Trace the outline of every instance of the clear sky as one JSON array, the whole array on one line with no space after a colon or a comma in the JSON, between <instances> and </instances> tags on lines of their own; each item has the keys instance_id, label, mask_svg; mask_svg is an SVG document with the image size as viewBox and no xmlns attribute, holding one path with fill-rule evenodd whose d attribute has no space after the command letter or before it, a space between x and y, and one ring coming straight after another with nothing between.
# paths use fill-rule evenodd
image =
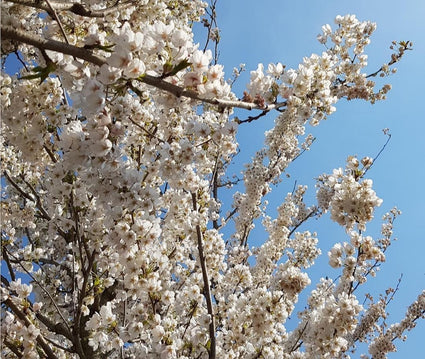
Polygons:
<instances>
[{"instance_id":1,"label":"clear sky","mask_svg":"<svg viewBox=\"0 0 425 359\"><path fill-rule=\"evenodd\" d=\"M373 72L389 59L391 40L411 40L415 49L408 53L397 66L398 72L385 80L394 86L386 101L371 105L361 101L341 102L337 104L337 112L317 128L309 129L317 138L310 151L297 160L289 169L292 178L284 181L269 199L271 210L281 202L287 192L291 192L295 179L298 184L307 184L312 198L314 194L314 178L323 172L330 173L333 168L344 167L346 156L353 155L375 157L387 139L381 130L389 127L392 138L385 150L368 173L368 177L373 179L375 192L384 202L376 213L374 223L368 225L368 234L378 239L382 214L396 205L404 213L396 220L395 234L398 239L387 251L387 260L376 278L367 283L367 289L375 298L388 287L395 287L399 276L403 274L402 282L393 302L388 307L390 314L388 323L401 320L408 306L425 287L425 210L425 169L424 164L425 146L424 87L425 79L424 61L425 55L425 1L421 0L346 0L300 0L296 1L274 0L257 1L249 0L219 0L217 6L217 19L221 34L219 63L224 64L227 77L231 76L232 69L242 63L246 63L246 73L239 79L234 88L237 95L241 96L249 77L249 71L256 69L258 63L281 62L289 67L297 67L303 57L324 51L324 47L316 41L316 36L321 30L321 26L328 23L332 26L336 15L354 14L361 20L370 20L376 22L378 27L366 52L369 56L369 73ZM322 274L334 277L338 274L327 265L327 252L335 242L348 240L346 234L327 217L322 219L310 221L302 230L317 231L323 254L311 274L313 285ZM269 116L254 123L244 125L238 134L242 153L238 161L247 161L263 142L263 132L273 124L273 117ZM406 343L398 342L398 352L388 354L389 359L418 358L424 355L425 323L423 319L409 335ZM251 243L258 246L265 235L259 230ZM244 114L239 112L238 116L243 119ZM359 358L360 352L352 357Z\"/></svg>"}]
</instances>

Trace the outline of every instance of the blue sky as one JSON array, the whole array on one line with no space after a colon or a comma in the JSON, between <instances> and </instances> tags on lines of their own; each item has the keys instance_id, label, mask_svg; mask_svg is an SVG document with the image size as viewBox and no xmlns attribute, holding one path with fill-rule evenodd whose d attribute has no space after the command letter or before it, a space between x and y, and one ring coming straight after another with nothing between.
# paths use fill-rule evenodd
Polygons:
<instances>
[{"instance_id":1,"label":"blue sky","mask_svg":"<svg viewBox=\"0 0 425 359\"><path fill-rule=\"evenodd\" d=\"M394 86L386 100L373 105L360 101L343 102L337 103L337 112L318 127L309 129L317 138L310 151L306 153L289 167L290 179L284 181L269 199L271 212L282 201L286 193L291 191L295 180L300 184L307 184L312 199L314 195L314 178L324 172L329 173L333 168L344 167L346 156L353 155L375 157L387 139L381 130L389 127L392 138L385 150L368 173L368 177L373 179L375 192L384 202L375 214L375 222L368 225L368 234L378 239L382 215L395 205L404 212L395 222L395 236L399 239L387 250L387 260L376 278L367 283L367 289L375 298L388 287L395 287L401 274L403 278L394 300L388 307L390 314L388 323L401 320L408 306L425 287L425 237L424 203L425 199L424 135L425 131L423 97L425 45L425 4L423 0L388 1L376 0L361 0L353 1L335 0L317 1L313 0L285 1L219 0L217 6L217 19L221 34L219 63L224 64L227 77L231 76L232 69L242 63L246 63L246 71L235 84L234 91L240 97L249 78L249 71L256 69L258 63L282 62L289 68L298 66L303 57L324 51L323 46L317 42L316 36L321 30L321 26L328 23L332 26L336 15L354 14L361 20L370 20L376 22L378 27L366 52L369 56L368 72L373 72L389 59L391 41L408 40L413 42L414 50L408 53L397 66L398 72L383 81ZM327 252L335 242L348 240L346 234L327 216L319 220L313 220L305 226L304 230L317 231L323 254L311 274L313 284L322 275L336 276L337 272L327 266ZM263 142L263 132L273 124L273 117L269 116L256 122L242 126L239 132L239 139L242 153L238 161L246 163ZM407 342L398 342L398 352L388 354L389 359L408 358L417 358L424 354L425 321L421 320L408 337ZM264 233L259 230L251 236L251 244L259 245L264 238ZM253 114L237 112L241 119ZM197 35L202 32L196 27ZM361 353L352 356L357 359Z\"/></svg>"}]
</instances>

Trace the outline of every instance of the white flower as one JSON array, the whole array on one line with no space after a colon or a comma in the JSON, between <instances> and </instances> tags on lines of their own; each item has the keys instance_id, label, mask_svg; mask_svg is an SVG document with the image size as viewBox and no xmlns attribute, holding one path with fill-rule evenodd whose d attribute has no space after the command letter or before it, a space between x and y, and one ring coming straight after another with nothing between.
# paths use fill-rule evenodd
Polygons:
<instances>
[{"instance_id":1,"label":"white flower","mask_svg":"<svg viewBox=\"0 0 425 359\"><path fill-rule=\"evenodd\" d=\"M282 74L284 70L284 66L281 63L273 64L272 63L268 65L268 69L267 72L271 75L277 78L279 78Z\"/></svg>"},{"instance_id":2,"label":"white flower","mask_svg":"<svg viewBox=\"0 0 425 359\"><path fill-rule=\"evenodd\" d=\"M125 46L118 44L115 48L113 53L111 56L107 58L107 64L112 67L114 67L120 69L124 69L128 67L130 63L133 58L132 54Z\"/></svg>"},{"instance_id":3,"label":"white flower","mask_svg":"<svg viewBox=\"0 0 425 359\"><path fill-rule=\"evenodd\" d=\"M10 284L10 289L11 291L15 291L18 295L19 297L23 298L23 299L28 297L32 292L33 288L32 285L22 284L21 282L21 278L19 278L15 281L11 281Z\"/></svg>"},{"instance_id":4,"label":"white flower","mask_svg":"<svg viewBox=\"0 0 425 359\"><path fill-rule=\"evenodd\" d=\"M155 342L159 342L162 338L164 336L165 332L164 328L160 325L156 325L152 330L152 338Z\"/></svg>"},{"instance_id":5,"label":"white flower","mask_svg":"<svg viewBox=\"0 0 425 359\"><path fill-rule=\"evenodd\" d=\"M86 329L89 330L96 330L100 328L102 323L102 319L100 315L98 313L94 313L91 318L87 321L86 325Z\"/></svg>"},{"instance_id":6,"label":"white flower","mask_svg":"<svg viewBox=\"0 0 425 359\"><path fill-rule=\"evenodd\" d=\"M144 74L146 70L145 64L141 60L136 58L136 59L131 60L127 67L124 70L124 76L131 78L136 78Z\"/></svg>"},{"instance_id":7,"label":"white flower","mask_svg":"<svg viewBox=\"0 0 425 359\"><path fill-rule=\"evenodd\" d=\"M112 309L111 302L108 302L106 305L102 306L100 310L101 322L103 326L107 327L113 324L116 318L115 314L112 313Z\"/></svg>"},{"instance_id":8,"label":"white flower","mask_svg":"<svg viewBox=\"0 0 425 359\"><path fill-rule=\"evenodd\" d=\"M107 85L115 83L121 76L122 69L112 67L106 64L103 64L100 68L99 73L97 77L98 80L104 84Z\"/></svg>"},{"instance_id":9,"label":"white flower","mask_svg":"<svg viewBox=\"0 0 425 359\"><path fill-rule=\"evenodd\" d=\"M192 65L194 73L195 72L200 73L204 72L208 70L208 66L210 63L212 56L211 50L206 50L206 52L204 52L200 50L195 50L193 54L191 56L189 61Z\"/></svg>"}]
</instances>

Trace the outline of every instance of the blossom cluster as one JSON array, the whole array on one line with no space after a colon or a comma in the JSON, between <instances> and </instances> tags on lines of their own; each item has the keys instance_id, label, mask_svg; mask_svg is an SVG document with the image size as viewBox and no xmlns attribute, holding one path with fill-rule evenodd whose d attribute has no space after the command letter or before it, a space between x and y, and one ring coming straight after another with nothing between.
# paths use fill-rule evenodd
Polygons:
<instances>
[{"instance_id":1,"label":"blossom cluster","mask_svg":"<svg viewBox=\"0 0 425 359\"><path fill-rule=\"evenodd\" d=\"M376 196L375 192L372 188L372 180L362 178L365 171L371 164L371 160L368 156L361 160L364 167L360 169L357 158L350 156L347 160L347 164L345 170L340 169L334 170L332 174L321 175L317 179L317 197L320 209L324 212L330 210L331 214L331 218L349 231L355 226L360 230L365 230L367 222L372 221L374 209L382 204L382 200Z\"/></svg>"},{"instance_id":2,"label":"blossom cluster","mask_svg":"<svg viewBox=\"0 0 425 359\"><path fill-rule=\"evenodd\" d=\"M236 236L251 231L253 219L260 217L262 199L270 190L268 184L278 182L281 175L292 161L300 152L300 147L307 150L311 141L311 136L305 134L306 121L315 126L336 110L335 103L342 98L360 98L373 102L384 98L390 87L385 86L375 94L374 85L363 71L367 63L367 57L364 53L365 47L369 42L369 38L376 27L372 22L361 22L353 14L336 18L337 29L333 32L329 24L323 27L324 35L318 38L320 42L325 43L329 40L328 49L320 55L314 54L304 59L297 69L288 69L280 63L268 65L267 74L264 73L264 67L261 63L255 71L251 72L251 78L244 99L264 107L272 105L285 110L276 118L274 127L266 133L266 147L257 152L254 158L244 172L244 181L246 192L235 196L234 206L241 209L241 215L236 221L237 231ZM340 217L340 213L334 213L334 219L340 223L346 221L348 226L354 225L353 216L361 215L361 220L370 220L371 213L354 213L350 216ZM379 205L377 200L363 206L366 211L372 206ZM366 181L363 186L365 193L369 191L370 184ZM299 139L305 136L305 142L299 147Z\"/></svg>"}]
</instances>

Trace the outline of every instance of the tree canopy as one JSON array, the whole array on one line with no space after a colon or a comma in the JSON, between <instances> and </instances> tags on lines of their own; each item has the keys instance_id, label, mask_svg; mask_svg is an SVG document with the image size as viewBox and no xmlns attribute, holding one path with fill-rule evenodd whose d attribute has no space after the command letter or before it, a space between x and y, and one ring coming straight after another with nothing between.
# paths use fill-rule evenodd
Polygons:
<instances>
[{"instance_id":1,"label":"tree canopy","mask_svg":"<svg viewBox=\"0 0 425 359\"><path fill-rule=\"evenodd\" d=\"M252 72L245 91L239 95L231 89L243 68L235 69L229 81L217 55L220 34L216 26L216 0L208 4L198 0L58 1L7 0L2 2L2 60L13 57L22 65L18 75L1 70L2 129L1 133L2 213L2 356L12 358L349 358L358 343L367 342L369 357L377 359L396 349L396 342L425 315L425 291L419 294L400 322L387 327L386 308L397 289L389 289L378 298L358 298L358 289L376 274L393 239L393 224L400 211L394 207L383 217L381 235L377 239L367 234L367 225L382 202L367 175L376 158L349 156L345 167L317 176L315 205L305 203L306 186L296 185L278 207L275 218L269 214L267 197L284 178L289 165L311 147L314 137L306 133L307 126L316 126L334 112L339 101L356 99L374 103L385 99L391 85L377 86L375 79L395 72L394 66L412 46L410 41L392 42L389 59L373 72L366 73L366 50L376 25L352 15L336 16L333 25L324 25L318 38L324 52L306 57L294 70L281 63L261 64ZM327 214L347 232L347 241L335 244L328 254L330 267L341 269L338 279L322 278L310 292L304 309L297 306L299 295L312 283L307 272L321 253L316 232L304 229L312 218ZM274 127L265 133L265 142L243 169L241 178L234 177L229 165L243 149L236 139L238 129L266 116L274 116ZM255 225L264 227L268 237L255 249L250 242ZM198 21L208 30L204 44L194 43L193 26ZM232 202L222 200L225 192L233 193ZM246 111L246 117L235 116L234 109Z\"/></svg>"}]
</instances>

